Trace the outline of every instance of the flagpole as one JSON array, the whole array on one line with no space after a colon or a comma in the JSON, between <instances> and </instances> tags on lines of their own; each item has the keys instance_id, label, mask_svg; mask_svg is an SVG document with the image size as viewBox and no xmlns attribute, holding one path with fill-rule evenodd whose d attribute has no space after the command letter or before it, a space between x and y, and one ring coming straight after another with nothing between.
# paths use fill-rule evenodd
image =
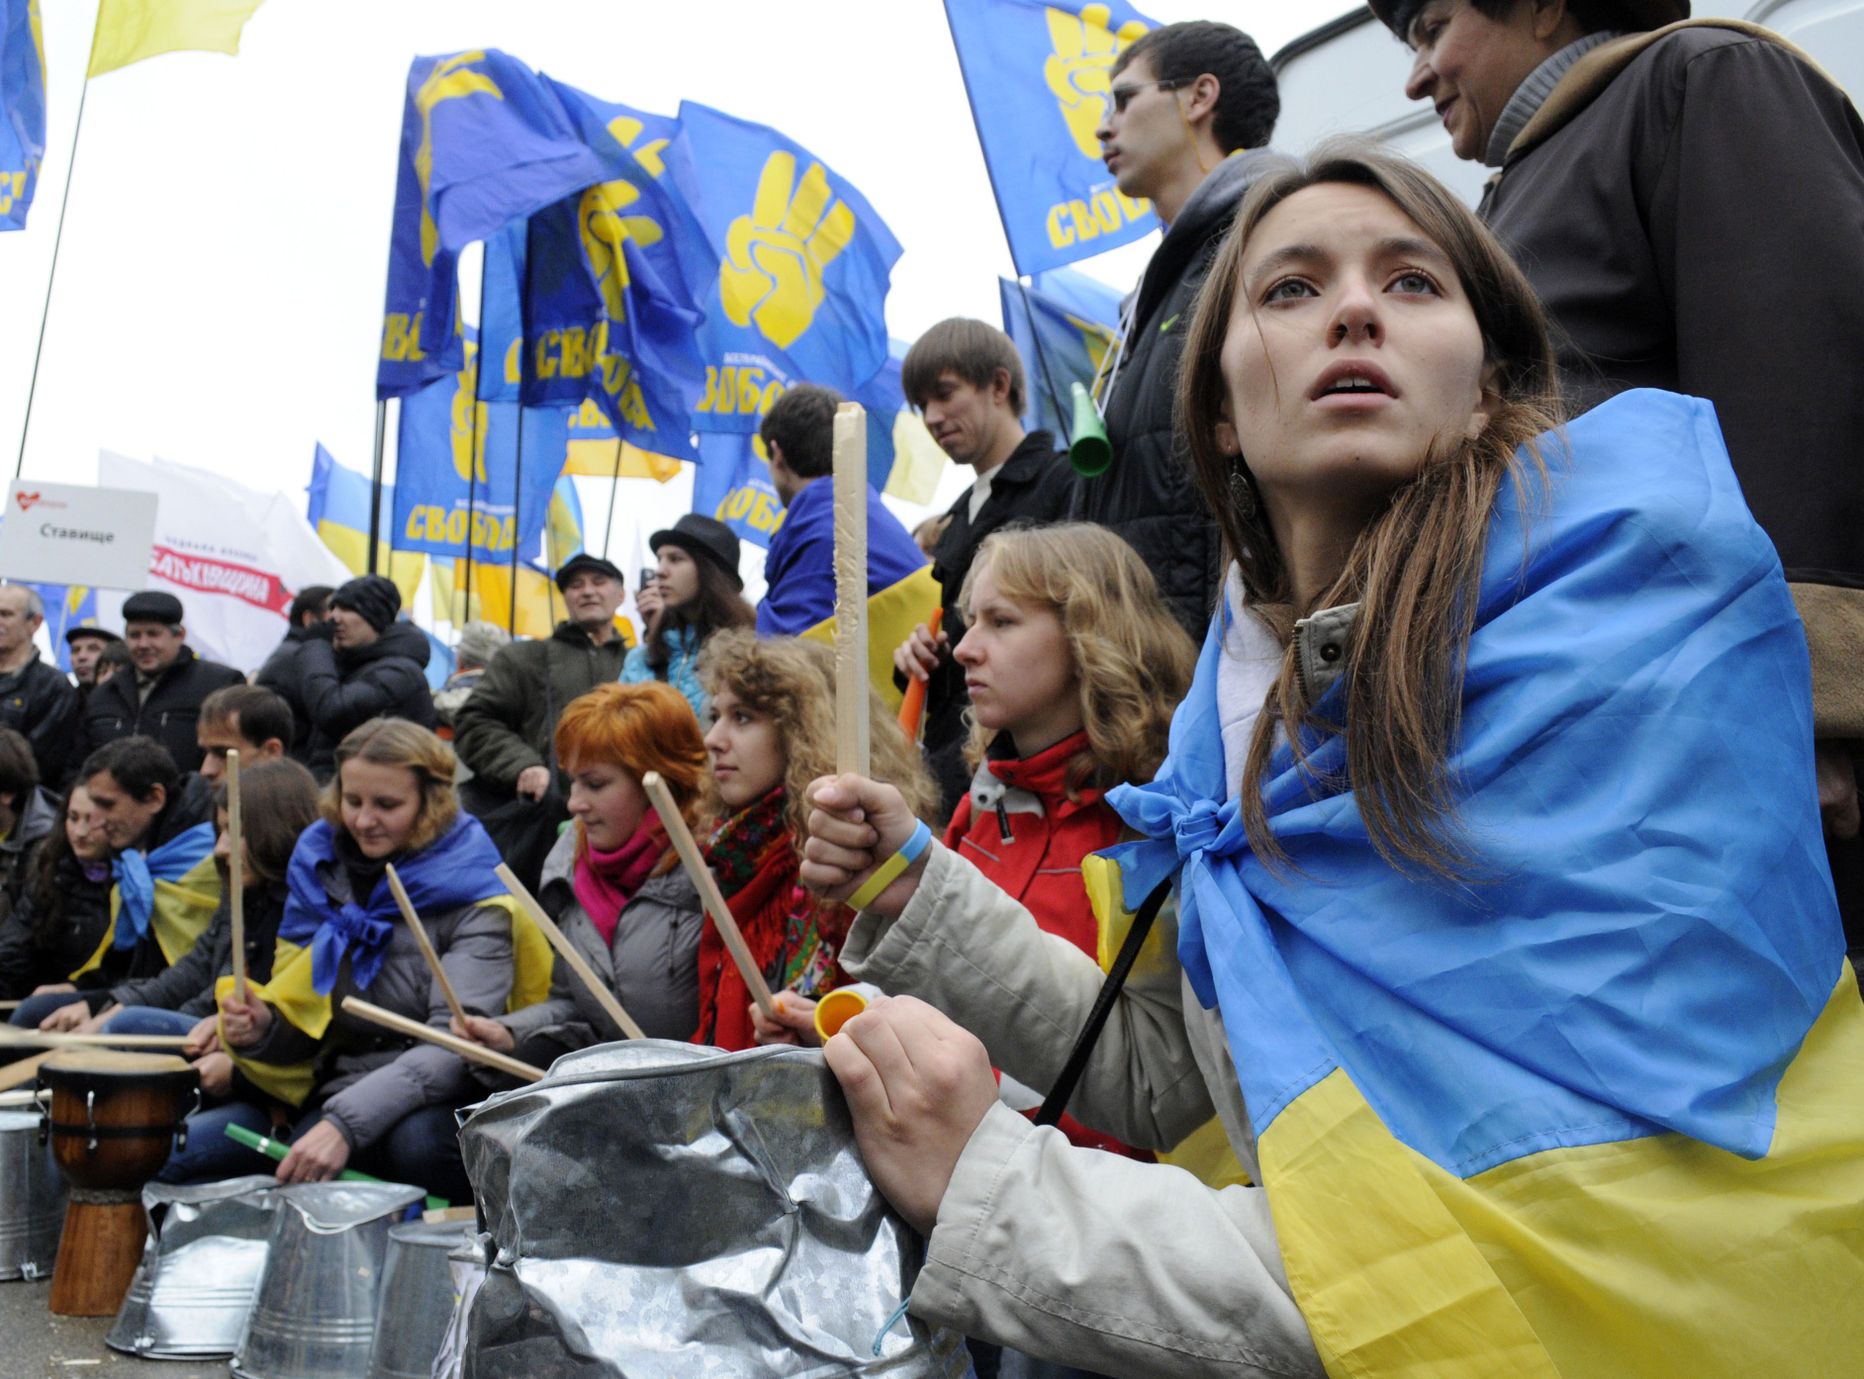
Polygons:
<instances>
[{"instance_id":1,"label":"flagpole","mask_svg":"<svg viewBox=\"0 0 1864 1379\"><path fill-rule=\"evenodd\" d=\"M93 44L80 94L80 100L73 130L66 179L61 195L61 204L46 287L40 327L35 349L15 472L16 481L22 476L32 409L48 320L65 220L88 87L90 62L94 59L98 32L102 15L102 4L100 0L98 15L94 21Z\"/></svg>"},{"instance_id":2,"label":"flagpole","mask_svg":"<svg viewBox=\"0 0 1864 1379\"><path fill-rule=\"evenodd\" d=\"M387 400L379 397L376 404L376 414L371 488L370 521L367 558L367 574L377 574L377 550L380 537L380 505L384 485L383 480L385 449L386 412Z\"/></svg>"},{"instance_id":3,"label":"flagpole","mask_svg":"<svg viewBox=\"0 0 1864 1379\"><path fill-rule=\"evenodd\" d=\"M602 554L604 560L608 560L609 548L619 475L623 456L624 439L618 433L616 451L606 518Z\"/></svg>"},{"instance_id":4,"label":"flagpole","mask_svg":"<svg viewBox=\"0 0 1864 1379\"><path fill-rule=\"evenodd\" d=\"M1071 445L1073 437L1068 434L1070 427L1070 413L1063 406L1047 361L1041 340L1041 331L1028 295L1028 288L1020 276L1017 281L1037 358L1037 365L1043 376L1044 384L1056 413L1057 423L1063 433L1063 440Z\"/></svg>"},{"instance_id":5,"label":"flagpole","mask_svg":"<svg viewBox=\"0 0 1864 1379\"><path fill-rule=\"evenodd\" d=\"M518 599L519 571L519 551L518 534L521 522L522 468L524 421L524 410L521 396L517 410L517 434L514 457L513 519L514 523L510 565L510 596L508 600L508 634L515 638L516 606ZM548 507L546 508L546 527L548 522Z\"/></svg>"},{"instance_id":6,"label":"flagpole","mask_svg":"<svg viewBox=\"0 0 1864 1379\"><path fill-rule=\"evenodd\" d=\"M482 245L479 305L480 329L473 372L473 392L469 421L471 463L468 472L468 520L466 529L464 598L462 617L469 622L474 558L474 520L476 509L476 478L482 459L479 418L485 362L484 316L485 312L488 255ZM515 602L515 586L511 592L511 600ZM490 420L488 412L486 428L489 433Z\"/></svg>"}]
</instances>

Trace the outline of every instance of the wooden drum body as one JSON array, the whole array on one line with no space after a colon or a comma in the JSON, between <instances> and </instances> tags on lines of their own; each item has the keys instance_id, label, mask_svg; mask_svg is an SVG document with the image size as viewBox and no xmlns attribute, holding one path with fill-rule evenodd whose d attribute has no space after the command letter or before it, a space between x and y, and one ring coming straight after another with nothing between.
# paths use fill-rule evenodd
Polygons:
<instances>
[{"instance_id":1,"label":"wooden drum body","mask_svg":"<svg viewBox=\"0 0 1864 1379\"><path fill-rule=\"evenodd\" d=\"M161 1169L178 1138L185 1143L186 1116L199 1105L198 1074L185 1060L172 1056L85 1050L56 1054L40 1066L40 1084L52 1092L41 1134L50 1134L53 1157L71 1188L50 1298L50 1311L61 1315L114 1316L127 1290L142 1252L147 1226L140 1199L143 1186Z\"/></svg>"}]
</instances>

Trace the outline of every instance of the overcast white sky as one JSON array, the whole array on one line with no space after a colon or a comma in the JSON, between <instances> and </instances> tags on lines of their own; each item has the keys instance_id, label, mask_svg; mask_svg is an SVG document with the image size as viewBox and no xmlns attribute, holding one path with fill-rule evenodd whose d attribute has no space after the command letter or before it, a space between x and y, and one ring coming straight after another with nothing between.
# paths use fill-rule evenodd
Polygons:
<instances>
[{"instance_id":1,"label":"overcast white sky","mask_svg":"<svg viewBox=\"0 0 1864 1379\"><path fill-rule=\"evenodd\" d=\"M996 277L1012 271L939 0L679 0L268 0L247 26L240 57L181 53L156 58L90 82L25 459L25 476L93 483L98 449L192 463L267 491L301 488L318 439L344 464L367 471L374 434L373 380L406 68L414 55L493 46L599 96L670 114L685 96L782 129L861 187L904 246L886 311L891 334L907 339L952 313L998 319ZM14 464L96 5L86 0L43 0L49 83L48 155L27 232L0 235L0 456ZM1159 22L1218 17L1254 33L1266 54L1352 6L1340 0L1151 0L1139 7ZM1150 240L1080 266L1124 290L1150 253ZM614 553L627 558L636 527L625 485ZM644 509L684 508L683 483L642 499Z\"/></svg>"}]
</instances>

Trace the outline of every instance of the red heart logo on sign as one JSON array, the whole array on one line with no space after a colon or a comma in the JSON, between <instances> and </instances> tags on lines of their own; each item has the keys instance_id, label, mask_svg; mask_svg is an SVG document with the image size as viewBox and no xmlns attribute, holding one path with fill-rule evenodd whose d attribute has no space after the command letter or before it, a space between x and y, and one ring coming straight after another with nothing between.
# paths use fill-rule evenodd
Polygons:
<instances>
[{"instance_id":1,"label":"red heart logo on sign","mask_svg":"<svg viewBox=\"0 0 1864 1379\"><path fill-rule=\"evenodd\" d=\"M28 511L32 505L42 500L42 493L36 491L29 493L21 491L15 495L22 511Z\"/></svg>"}]
</instances>

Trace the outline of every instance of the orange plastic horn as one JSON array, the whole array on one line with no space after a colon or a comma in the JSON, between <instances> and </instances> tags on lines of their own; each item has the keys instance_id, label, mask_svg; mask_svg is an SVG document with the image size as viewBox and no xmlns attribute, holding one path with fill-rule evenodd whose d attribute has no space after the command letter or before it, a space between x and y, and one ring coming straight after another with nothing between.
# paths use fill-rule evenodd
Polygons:
<instances>
[{"instance_id":1,"label":"orange plastic horn","mask_svg":"<svg viewBox=\"0 0 1864 1379\"><path fill-rule=\"evenodd\" d=\"M929 681L911 677L908 682L899 714L899 723L909 740L917 741L924 713L927 690ZM943 612L942 607L934 610L927 624L928 629L936 643Z\"/></svg>"}]
</instances>

